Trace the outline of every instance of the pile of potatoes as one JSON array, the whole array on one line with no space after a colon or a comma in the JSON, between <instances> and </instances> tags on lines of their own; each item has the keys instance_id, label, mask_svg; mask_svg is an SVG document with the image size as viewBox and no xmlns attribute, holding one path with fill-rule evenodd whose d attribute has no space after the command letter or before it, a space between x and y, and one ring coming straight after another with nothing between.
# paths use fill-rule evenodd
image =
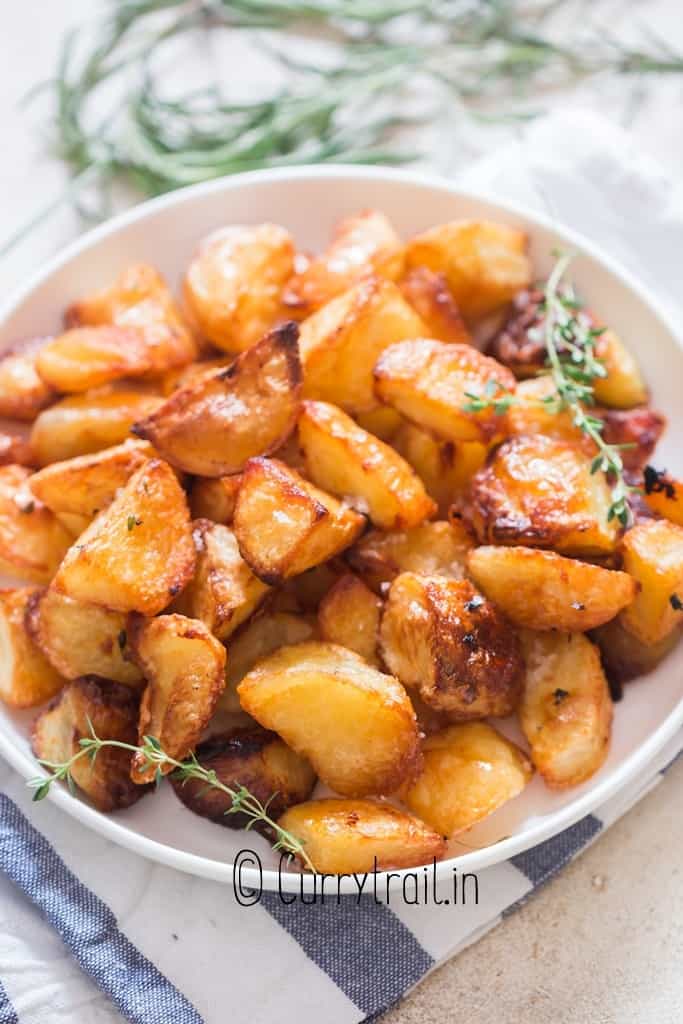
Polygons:
<instances>
[{"instance_id":1,"label":"pile of potatoes","mask_svg":"<svg viewBox=\"0 0 683 1024\"><path fill-rule=\"evenodd\" d=\"M629 478L644 485L629 530L608 517L610 486L602 473L591 473L592 443L565 412L553 415L543 401L552 388L537 341L542 314L522 231L501 224L456 220L402 242L382 212L368 211L341 222L328 249L318 257L298 252L287 230L274 224L222 228L203 242L186 271L179 303L154 267L130 265L109 286L67 308L64 333L17 348L0 360L0 413L10 425L0 437L0 569L24 583L0 593L0 697L13 708L43 707L34 725L35 756L61 763L74 754L91 721L99 737L135 744L150 734L178 761L192 752L228 786L245 785L297 837L319 871L342 872L421 864L444 855L447 841L522 792L536 770L551 788L579 785L600 768L608 752L613 710L610 688L653 668L676 643L683 623L683 483L646 465L665 423L651 408L639 368L616 334L606 329L597 345L608 374L596 383L597 414L611 443L626 443ZM141 755L107 747L93 764L81 759L74 772L76 784L102 812L126 807L153 790L154 771ZM177 796L190 810L224 826L245 825L222 792L171 778ZM493 386L515 394L510 409L471 409L471 396L490 394ZM490 723L516 714L527 743L523 751ZM312 800L317 782L333 795Z\"/></svg>"}]
</instances>

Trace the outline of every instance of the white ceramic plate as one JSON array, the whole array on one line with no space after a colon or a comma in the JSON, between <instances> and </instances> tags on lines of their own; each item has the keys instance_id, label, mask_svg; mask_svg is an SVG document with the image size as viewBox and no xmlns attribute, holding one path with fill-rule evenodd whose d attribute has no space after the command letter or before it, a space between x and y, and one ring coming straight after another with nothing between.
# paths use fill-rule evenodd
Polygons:
<instances>
[{"instance_id":1,"label":"white ceramic plate","mask_svg":"<svg viewBox=\"0 0 683 1024\"><path fill-rule=\"evenodd\" d=\"M674 471L683 472L683 456L674 443L683 426L680 386L683 375L683 349L643 288L609 258L570 230L515 206L464 193L440 180L394 170L345 167L315 167L251 173L186 189L142 205L81 238L36 275L0 312L0 350L25 337L52 333L61 322L62 311L72 300L106 283L128 262L149 261L176 285L199 239L222 224L273 221L285 224L303 248L320 249L328 239L331 227L342 216L371 206L383 210L404 236L457 217L489 217L527 229L535 268L540 275L550 270L553 249L569 247L579 253L571 273L583 297L617 330L645 368L656 406L669 417L669 429L659 448L657 462ZM552 793L536 778L523 794L451 847L451 858L437 865L437 876L450 876L453 867L474 872L536 845L582 818L643 772L658 751L683 723L682 675L683 646L652 674L627 686L625 698L616 708L612 746L606 765L590 781L564 794ZM98 833L146 857L187 872L225 882L232 881L232 860L242 847L257 850L263 864L263 887L277 889L276 857L261 837L218 827L186 811L168 786L124 812L108 817L55 786L50 796L62 809ZM0 706L0 753L27 779L37 773L27 740L33 714L14 714ZM300 876L292 874L283 878L282 888L291 891L300 887ZM519 738L514 722L502 724L509 736ZM242 873L243 884L257 884L256 874ZM401 885L398 871L391 885Z\"/></svg>"}]
</instances>

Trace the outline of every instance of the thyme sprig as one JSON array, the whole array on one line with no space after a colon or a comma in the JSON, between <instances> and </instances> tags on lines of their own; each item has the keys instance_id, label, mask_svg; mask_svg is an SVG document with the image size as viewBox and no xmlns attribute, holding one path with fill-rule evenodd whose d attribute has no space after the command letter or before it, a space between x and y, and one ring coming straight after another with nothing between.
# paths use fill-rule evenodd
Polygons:
<instances>
[{"instance_id":1,"label":"thyme sprig","mask_svg":"<svg viewBox=\"0 0 683 1024\"><path fill-rule=\"evenodd\" d=\"M210 788L219 790L231 798L231 804L226 814L241 813L248 819L246 826L247 830L258 824L264 825L273 838L273 849L287 853L290 857L297 856L312 873L316 870L300 839L282 827L268 815L268 808L275 794L263 805L245 786L230 787L221 781L214 770L203 767L193 753L183 761L179 761L165 753L157 739L146 735L139 746L120 741L101 739L96 734L92 723L88 721L90 735L79 739L79 749L67 761L58 763L43 759L38 762L50 773L32 778L26 783L34 791L33 798L35 802L47 797L53 782L66 782L71 792L75 793L75 785L72 773L73 765L85 757L94 763L99 751L105 748L117 748L141 755L144 760L143 768L154 768L157 784L162 780L162 768L172 768L174 777L182 782L190 780L198 780Z\"/></svg>"}]
</instances>

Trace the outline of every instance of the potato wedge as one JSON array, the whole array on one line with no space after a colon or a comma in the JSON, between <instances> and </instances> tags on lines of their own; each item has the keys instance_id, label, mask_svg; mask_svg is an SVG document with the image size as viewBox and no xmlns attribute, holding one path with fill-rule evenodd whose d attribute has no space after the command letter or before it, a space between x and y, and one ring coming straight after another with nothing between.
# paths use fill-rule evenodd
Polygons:
<instances>
[{"instance_id":1,"label":"potato wedge","mask_svg":"<svg viewBox=\"0 0 683 1024\"><path fill-rule=\"evenodd\" d=\"M325 402L305 401L298 423L299 439L305 457L308 474L313 483L329 492L347 500L361 511L367 513L374 525L386 530L417 526L436 512L436 506L428 496L420 479L395 450L364 430L341 410Z\"/></svg>"},{"instance_id":2,"label":"potato wedge","mask_svg":"<svg viewBox=\"0 0 683 1024\"><path fill-rule=\"evenodd\" d=\"M602 663L608 680L618 686L640 676L646 675L657 667L680 642L683 632L680 628L674 629L661 640L653 644L645 644L626 629L620 618L618 617L591 632L591 637L600 649Z\"/></svg>"},{"instance_id":3,"label":"potato wedge","mask_svg":"<svg viewBox=\"0 0 683 1024\"><path fill-rule=\"evenodd\" d=\"M517 292L529 286L532 275L531 264L526 254L527 237L524 232L510 226L489 221L457 220L433 228L413 238L407 245L406 264L408 268L423 267L444 274L459 309L468 323L475 322L509 303Z\"/></svg>"},{"instance_id":4,"label":"potato wedge","mask_svg":"<svg viewBox=\"0 0 683 1024\"><path fill-rule=\"evenodd\" d=\"M641 372L635 359L614 331L606 330L599 339L597 354L604 364L607 373L606 377L596 379L594 385L594 394L598 403L619 409L630 409L648 402L648 390Z\"/></svg>"},{"instance_id":5,"label":"potato wedge","mask_svg":"<svg viewBox=\"0 0 683 1024\"><path fill-rule=\"evenodd\" d=\"M378 398L395 409L408 420L447 441L491 443L503 434L504 418L490 403L480 410L472 410L473 400L486 394L487 390L501 388L505 391L513 391L516 385L514 377L505 367L468 345L448 344L423 337L390 345L381 354L374 369L375 391Z\"/></svg>"},{"instance_id":6,"label":"potato wedge","mask_svg":"<svg viewBox=\"0 0 683 1024\"><path fill-rule=\"evenodd\" d=\"M422 265L409 270L399 282L401 292L426 325L429 337L443 342L463 344L474 344L473 340L453 296L445 274L441 272L435 272Z\"/></svg>"},{"instance_id":7,"label":"potato wedge","mask_svg":"<svg viewBox=\"0 0 683 1024\"><path fill-rule=\"evenodd\" d=\"M423 700L438 710L447 711L451 719L466 720L488 717L505 717L515 709L520 696L523 680L523 663L516 637L509 624L491 603L474 589L470 581L403 573L392 582L380 627L380 652L387 667L407 688L417 688Z\"/></svg>"},{"instance_id":8,"label":"potato wedge","mask_svg":"<svg viewBox=\"0 0 683 1024\"><path fill-rule=\"evenodd\" d=\"M658 471L652 466L646 464L643 474L643 486L645 501L650 509L674 524L683 527L683 481L676 479L664 470Z\"/></svg>"},{"instance_id":9,"label":"potato wedge","mask_svg":"<svg viewBox=\"0 0 683 1024\"><path fill-rule=\"evenodd\" d=\"M53 391L40 376L36 368L36 359L41 348L49 339L39 338L6 352L0 359L0 417L30 422L56 397Z\"/></svg>"},{"instance_id":10,"label":"potato wedge","mask_svg":"<svg viewBox=\"0 0 683 1024\"><path fill-rule=\"evenodd\" d=\"M292 239L286 229L274 224L266 223L254 226L229 226L214 232L203 241L188 268L183 283L184 301L190 317L202 335L223 351L235 353L242 352L253 345L282 318L281 292L293 272L295 251Z\"/></svg>"},{"instance_id":11,"label":"potato wedge","mask_svg":"<svg viewBox=\"0 0 683 1024\"><path fill-rule=\"evenodd\" d=\"M356 414L355 418L359 426L368 432L386 442L392 442L404 421L400 415L388 406L377 406L376 408Z\"/></svg>"},{"instance_id":12,"label":"potato wedge","mask_svg":"<svg viewBox=\"0 0 683 1024\"><path fill-rule=\"evenodd\" d=\"M530 546L555 549L562 554L579 557L608 554L615 550L619 532L617 520L607 521L612 494L603 473L591 474L589 458L575 445L539 435L512 438L500 446L489 461L473 478L464 508L465 518L473 527L482 543Z\"/></svg>"},{"instance_id":13,"label":"potato wedge","mask_svg":"<svg viewBox=\"0 0 683 1024\"><path fill-rule=\"evenodd\" d=\"M466 556L474 546L473 536L458 520L451 522L430 522L406 531L386 533L371 530L347 552L346 560L374 591L380 592L401 572L412 572L427 575L438 575L459 580L465 577Z\"/></svg>"},{"instance_id":14,"label":"potato wedge","mask_svg":"<svg viewBox=\"0 0 683 1024\"><path fill-rule=\"evenodd\" d=\"M336 582L346 573L348 568L342 558L335 558L330 561L322 563L296 576L289 578L281 588L273 594L272 603L280 610L301 613L316 613L322 600Z\"/></svg>"},{"instance_id":15,"label":"potato wedge","mask_svg":"<svg viewBox=\"0 0 683 1024\"><path fill-rule=\"evenodd\" d=\"M111 326L73 328L48 342L37 354L36 367L41 378L56 391L67 393L77 393L86 391L125 377L134 377L143 375L154 368L154 361L144 333L134 329Z\"/></svg>"},{"instance_id":16,"label":"potato wedge","mask_svg":"<svg viewBox=\"0 0 683 1024\"><path fill-rule=\"evenodd\" d=\"M402 789L401 796L409 808L437 832L448 838L469 828L521 793L532 777L533 768L528 755L485 722L471 722L452 725L427 737L423 744L424 764L418 779Z\"/></svg>"},{"instance_id":17,"label":"potato wedge","mask_svg":"<svg viewBox=\"0 0 683 1024\"><path fill-rule=\"evenodd\" d=\"M208 477L217 477L240 472L249 458L276 451L294 429L299 411L301 372L297 345L298 327L291 322L273 331L250 349L241 354L227 370L220 370L203 377L197 382L175 392L150 416L134 425L133 433L150 441L167 461L185 471Z\"/></svg>"},{"instance_id":18,"label":"potato wedge","mask_svg":"<svg viewBox=\"0 0 683 1024\"><path fill-rule=\"evenodd\" d=\"M189 495L189 503L192 516L197 519L202 518L226 525L231 525L233 520L237 497L242 478L240 473L236 475L213 478L198 478L194 480Z\"/></svg>"},{"instance_id":19,"label":"potato wedge","mask_svg":"<svg viewBox=\"0 0 683 1024\"><path fill-rule=\"evenodd\" d=\"M340 645L357 653L373 666L379 667L377 648L382 602L365 584L360 578L349 572L340 578L322 600L318 614L318 621L322 639Z\"/></svg>"},{"instance_id":20,"label":"potato wedge","mask_svg":"<svg viewBox=\"0 0 683 1024\"><path fill-rule=\"evenodd\" d=\"M609 749L613 706L598 650L585 636L579 633L539 632L523 631L521 639L526 669L526 681L519 709L519 718L522 729L530 745L532 761L548 785L558 789L576 785L590 778L603 764Z\"/></svg>"},{"instance_id":21,"label":"potato wedge","mask_svg":"<svg viewBox=\"0 0 683 1024\"><path fill-rule=\"evenodd\" d=\"M215 772L219 781L234 790L244 787L267 808L269 816L275 820L290 807L310 798L315 782L315 774L309 762L292 750L274 733L257 726L214 735L197 746L195 755L202 767ZM242 812L232 811L232 799L220 790L209 788L204 782L194 779L182 781L172 777L171 782L176 794L183 804L195 813L216 823L235 829L245 828L252 820Z\"/></svg>"},{"instance_id":22,"label":"potato wedge","mask_svg":"<svg viewBox=\"0 0 683 1024\"><path fill-rule=\"evenodd\" d=\"M27 609L32 598L40 595L41 591L33 586L15 589L0 589L0 700L13 708L28 708L37 706L51 699L64 686L65 681L47 660L32 638L25 621Z\"/></svg>"},{"instance_id":23,"label":"potato wedge","mask_svg":"<svg viewBox=\"0 0 683 1024\"><path fill-rule=\"evenodd\" d=\"M371 800L325 798L304 803L291 808L279 819L278 824L295 835L304 842L306 852L318 872L333 874L365 873L375 870L416 867L442 857L447 849L443 838L418 819L389 804Z\"/></svg>"},{"instance_id":24,"label":"potato wedge","mask_svg":"<svg viewBox=\"0 0 683 1024\"><path fill-rule=\"evenodd\" d=\"M414 712L406 693L396 680L373 669L358 655L334 644L309 642L281 649L258 663L238 685L241 706L265 728L273 729L296 751L309 759L318 777L340 795L359 796L391 793L420 766L419 739Z\"/></svg>"},{"instance_id":25,"label":"potato wedge","mask_svg":"<svg viewBox=\"0 0 683 1024\"><path fill-rule=\"evenodd\" d=\"M411 423L403 423L392 439L393 446L413 468L423 482L428 493L438 504L439 515L445 518L452 503L465 493L474 475L484 465L488 450L486 445L480 442L458 442L437 440L429 433Z\"/></svg>"},{"instance_id":26,"label":"potato wedge","mask_svg":"<svg viewBox=\"0 0 683 1024\"><path fill-rule=\"evenodd\" d=\"M277 460L257 458L249 461L245 468L234 517L234 528L242 556L257 576L266 583L276 584L334 556L353 542L365 526L365 518L308 483L300 475Z\"/></svg>"},{"instance_id":27,"label":"potato wedge","mask_svg":"<svg viewBox=\"0 0 683 1024\"><path fill-rule=\"evenodd\" d=\"M48 508L35 498L29 488L30 473L28 469L17 465L0 466L0 572L38 583L49 583L73 540L72 536Z\"/></svg>"},{"instance_id":28,"label":"potato wedge","mask_svg":"<svg viewBox=\"0 0 683 1024\"><path fill-rule=\"evenodd\" d=\"M303 397L331 402L353 415L371 410L380 405L374 393L373 369L382 351L393 343L409 338L424 337L427 329L393 282L370 277L335 298L301 323L300 346L304 377Z\"/></svg>"},{"instance_id":29,"label":"potato wedge","mask_svg":"<svg viewBox=\"0 0 683 1024\"><path fill-rule=\"evenodd\" d=\"M82 676L91 675L117 682L139 690L143 684L142 675L137 665L127 658L127 615L96 605L80 602L49 588L32 596L27 608L26 623L30 635L48 660L64 679L72 680Z\"/></svg>"},{"instance_id":30,"label":"potato wedge","mask_svg":"<svg viewBox=\"0 0 683 1024\"><path fill-rule=\"evenodd\" d=\"M32 738L33 752L37 758L62 764L79 751L79 739L91 736L91 723L98 738L132 744L137 743L137 723L139 698L127 688L109 680L92 677L84 677L70 683L35 721ZM131 754L122 748L103 747L94 761L82 756L72 767L72 779L99 811L108 812L129 807L149 791L144 787L134 785L130 778Z\"/></svg>"},{"instance_id":31,"label":"potato wedge","mask_svg":"<svg viewBox=\"0 0 683 1024\"><path fill-rule=\"evenodd\" d=\"M657 644L683 623L683 528L665 520L653 520L640 523L627 531L622 541L621 549L624 571L633 576L639 586L635 600L620 614L620 624L644 644Z\"/></svg>"},{"instance_id":32,"label":"potato wedge","mask_svg":"<svg viewBox=\"0 0 683 1024\"><path fill-rule=\"evenodd\" d=\"M467 559L468 572L481 591L517 626L538 630L556 629L567 632L585 632L601 625L613 618L634 599L637 590L635 580L625 573L570 559L553 552L524 547L482 546L470 552Z\"/></svg>"},{"instance_id":33,"label":"potato wedge","mask_svg":"<svg viewBox=\"0 0 683 1024\"><path fill-rule=\"evenodd\" d=\"M149 459L136 471L111 504L101 512L66 554L52 584L56 591L80 601L93 603L121 612L137 611L152 616L163 610L192 577L195 564L195 552L186 500L172 469L160 459Z\"/></svg>"},{"instance_id":34,"label":"potato wedge","mask_svg":"<svg viewBox=\"0 0 683 1024\"><path fill-rule=\"evenodd\" d=\"M175 614L149 619L133 615L129 621L128 638L132 654L148 684L142 698L138 728L138 742L148 735L156 738L167 755L181 761L194 749L213 714L225 684L226 650L201 622ZM131 777L136 784L154 781L156 767L149 764L143 754L139 752L134 755L131 767ZM166 775L172 767L163 765L161 772Z\"/></svg>"}]
</instances>

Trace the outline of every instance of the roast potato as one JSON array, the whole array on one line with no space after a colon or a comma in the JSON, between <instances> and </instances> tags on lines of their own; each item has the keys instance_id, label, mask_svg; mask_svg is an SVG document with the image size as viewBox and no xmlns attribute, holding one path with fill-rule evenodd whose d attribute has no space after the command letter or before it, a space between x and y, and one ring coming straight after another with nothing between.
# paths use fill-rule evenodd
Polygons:
<instances>
[{"instance_id":1,"label":"roast potato","mask_svg":"<svg viewBox=\"0 0 683 1024\"><path fill-rule=\"evenodd\" d=\"M382 602L365 584L360 578L349 572L343 576L335 583L322 600L318 613L318 621L322 639L342 646L356 652L368 662L378 668L377 645Z\"/></svg>"},{"instance_id":2,"label":"roast potato","mask_svg":"<svg viewBox=\"0 0 683 1024\"><path fill-rule=\"evenodd\" d=\"M180 388L195 384L213 371L226 370L234 360L234 356L224 353L219 356L211 358L203 358L187 365L169 370L159 376L157 381L161 394L167 397Z\"/></svg>"},{"instance_id":3,"label":"roast potato","mask_svg":"<svg viewBox=\"0 0 683 1024\"><path fill-rule=\"evenodd\" d=\"M621 547L623 569L637 580L638 591L634 600L621 614L620 621L625 628L645 645L657 644L683 623L683 527L664 520L652 520L637 524L625 534Z\"/></svg>"},{"instance_id":4,"label":"roast potato","mask_svg":"<svg viewBox=\"0 0 683 1024\"><path fill-rule=\"evenodd\" d=\"M384 441L393 443L393 440L404 421L399 413L387 406L377 406L376 408L355 414L355 418L357 422L363 429Z\"/></svg>"},{"instance_id":5,"label":"roast potato","mask_svg":"<svg viewBox=\"0 0 683 1024\"><path fill-rule=\"evenodd\" d=\"M234 517L238 490L241 484L241 474L212 478L198 478L194 480L189 495L189 503L192 516L197 519L202 518L226 525L231 525Z\"/></svg>"},{"instance_id":6,"label":"roast potato","mask_svg":"<svg viewBox=\"0 0 683 1024\"><path fill-rule=\"evenodd\" d=\"M409 530L386 533L371 530L346 553L347 561L372 589L379 592L402 572L412 572L427 575L437 575L457 579L464 578L466 557L474 542L470 533L458 520L448 523L443 521L427 523Z\"/></svg>"},{"instance_id":7,"label":"roast potato","mask_svg":"<svg viewBox=\"0 0 683 1024\"><path fill-rule=\"evenodd\" d=\"M429 337L442 341L463 344L473 344L473 340L453 296L445 274L441 272L435 272L422 265L409 270L398 284L404 296L426 325Z\"/></svg>"},{"instance_id":8,"label":"roast potato","mask_svg":"<svg viewBox=\"0 0 683 1024\"><path fill-rule=\"evenodd\" d=\"M28 439L21 435L0 431L0 465L9 465L16 464L27 467L35 465L35 456Z\"/></svg>"},{"instance_id":9,"label":"roast potato","mask_svg":"<svg viewBox=\"0 0 683 1024\"><path fill-rule=\"evenodd\" d=\"M46 343L36 355L36 369L47 385L56 391L67 393L83 392L125 377L142 376L154 367L153 351L147 342L144 333L135 329L104 325L95 327L81 327L73 328Z\"/></svg>"},{"instance_id":10,"label":"roast potato","mask_svg":"<svg viewBox=\"0 0 683 1024\"><path fill-rule=\"evenodd\" d=\"M594 382L594 393L596 401L601 404L620 409L630 409L648 401L648 393L646 385L636 360L626 348L621 340L613 330L605 330L598 342L596 353L602 361L607 372L604 378L597 377Z\"/></svg>"},{"instance_id":11,"label":"roast potato","mask_svg":"<svg viewBox=\"0 0 683 1024\"><path fill-rule=\"evenodd\" d=\"M37 354L48 339L40 338L4 353L0 359L0 417L29 422L54 399L54 392L39 375L36 366Z\"/></svg>"},{"instance_id":12,"label":"roast potato","mask_svg":"<svg viewBox=\"0 0 683 1024\"><path fill-rule=\"evenodd\" d=\"M523 664L515 633L493 604L476 591L469 581L403 573L392 582L380 627L380 652L387 667L406 687L418 689L423 700L438 710L447 711L451 719L466 720L487 717L505 717L513 711L519 699L523 680Z\"/></svg>"},{"instance_id":13,"label":"roast potato","mask_svg":"<svg viewBox=\"0 0 683 1024\"><path fill-rule=\"evenodd\" d=\"M683 481L678 480L664 470L658 471L652 466L648 465L644 467L643 480L644 497L648 507L654 512L662 516L675 525L683 527Z\"/></svg>"},{"instance_id":14,"label":"roast potato","mask_svg":"<svg viewBox=\"0 0 683 1024\"><path fill-rule=\"evenodd\" d=\"M282 648L258 663L243 679L237 688L242 707L264 727L275 731L298 753L308 758L320 780L344 797L391 793L420 766L419 739L414 712L406 692L396 680L373 669L358 655L336 644L309 642Z\"/></svg>"},{"instance_id":15,"label":"roast potato","mask_svg":"<svg viewBox=\"0 0 683 1024\"><path fill-rule=\"evenodd\" d=\"M296 576L289 578L281 588L273 594L272 602L279 610L309 613L316 613L322 600L332 587L348 570L346 563L340 558L335 558L327 562L322 563Z\"/></svg>"},{"instance_id":16,"label":"roast potato","mask_svg":"<svg viewBox=\"0 0 683 1024\"><path fill-rule=\"evenodd\" d=\"M0 571L12 576L38 583L49 583L74 538L50 510L43 505L29 490L30 471L18 465L0 466Z\"/></svg>"},{"instance_id":17,"label":"roast potato","mask_svg":"<svg viewBox=\"0 0 683 1024\"><path fill-rule=\"evenodd\" d=\"M483 465L487 456L487 446L480 442L458 442L437 440L429 433L411 423L403 423L392 439L392 444L418 474L430 496L437 502L439 514L445 518L452 503L465 493L473 476Z\"/></svg>"},{"instance_id":18,"label":"roast potato","mask_svg":"<svg viewBox=\"0 0 683 1024\"><path fill-rule=\"evenodd\" d=\"M66 682L46 659L29 632L25 619L30 600L41 591L33 586L24 588L0 590L0 699L13 708L27 708L37 706L52 698Z\"/></svg>"},{"instance_id":19,"label":"roast potato","mask_svg":"<svg viewBox=\"0 0 683 1024\"><path fill-rule=\"evenodd\" d=\"M651 644L645 644L624 627L620 616L591 632L591 637L597 644L600 649L602 661L608 680L618 685L625 683L639 676L647 674L655 669L659 664L677 645L681 638L682 633L680 628L674 629L658 642Z\"/></svg>"}]
</instances>

